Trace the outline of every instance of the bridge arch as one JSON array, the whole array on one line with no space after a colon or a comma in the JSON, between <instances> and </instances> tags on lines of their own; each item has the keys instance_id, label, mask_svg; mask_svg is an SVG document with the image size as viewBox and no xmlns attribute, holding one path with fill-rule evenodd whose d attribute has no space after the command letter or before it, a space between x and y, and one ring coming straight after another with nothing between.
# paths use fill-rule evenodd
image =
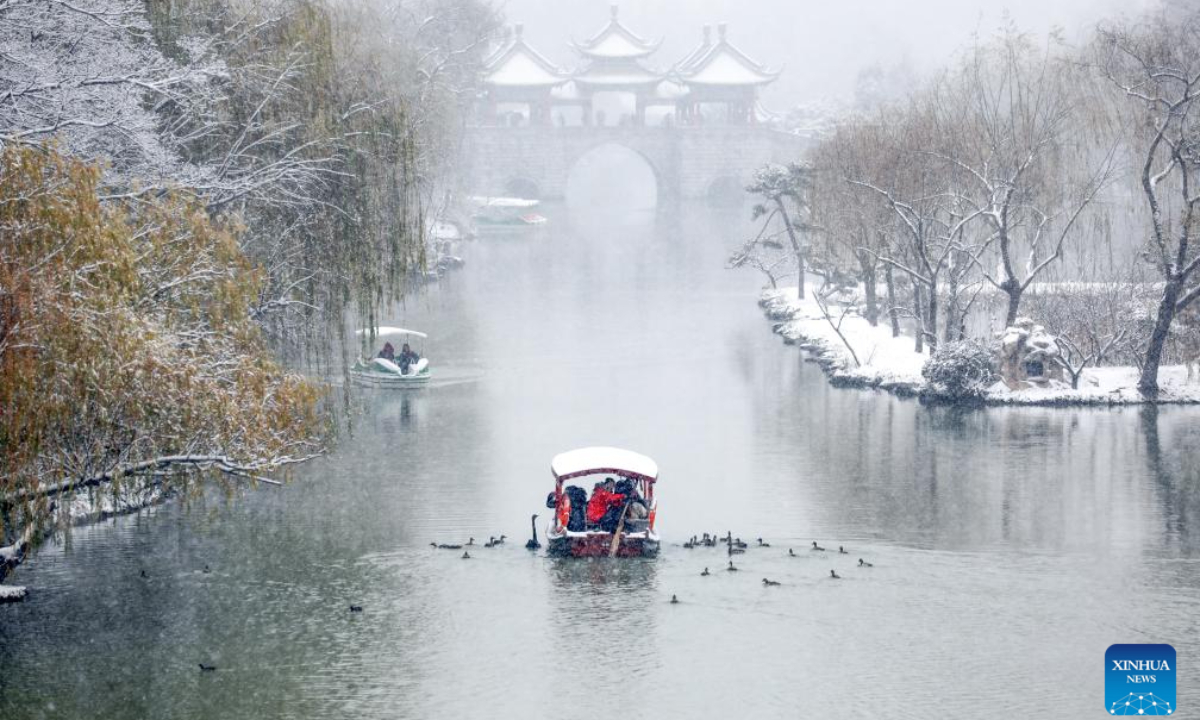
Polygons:
<instances>
[{"instance_id":1,"label":"bridge arch","mask_svg":"<svg viewBox=\"0 0 1200 720\"><path fill-rule=\"evenodd\" d=\"M568 178L597 147L617 146L639 157L636 167L648 167L655 186L658 206L669 206L682 199L705 199L712 191L733 186L725 177L747 179L763 162L786 162L802 158L809 142L801 137L759 126L731 127L718 126L630 127L513 127L469 126L460 156L467 186L475 193L535 195L544 200L563 200Z\"/></svg>"},{"instance_id":2,"label":"bridge arch","mask_svg":"<svg viewBox=\"0 0 1200 720\"><path fill-rule=\"evenodd\" d=\"M531 199L541 199L542 195L541 187L537 181L525 175L513 175L505 183L503 187L503 193L505 196Z\"/></svg>"},{"instance_id":3,"label":"bridge arch","mask_svg":"<svg viewBox=\"0 0 1200 720\"><path fill-rule=\"evenodd\" d=\"M598 185L600 201L623 205L655 206L660 203L666 190L662 160L634 145L613 138L585 146L566 159L565 193L568 200L585 190L583 184Z\"/></svg>"},{"instance_id":4,"label":"bridge arch","mask_svg":"<svg viewBox=\"0 0 1200 720\"><path fill-rule=\"evenodd\" d=\"M725 206L738 206L746 200L745 183L740 177L732 174L723 174L717 176L708 182L705 194L706 199L713 203Z\"/></svg>"}]
</instances>

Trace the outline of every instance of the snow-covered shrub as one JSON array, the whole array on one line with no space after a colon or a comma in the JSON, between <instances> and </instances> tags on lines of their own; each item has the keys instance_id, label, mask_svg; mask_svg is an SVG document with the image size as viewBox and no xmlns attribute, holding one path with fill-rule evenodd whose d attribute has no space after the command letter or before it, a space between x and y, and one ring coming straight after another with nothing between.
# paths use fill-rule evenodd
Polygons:
<instances>
[{"instance_id":1,"label":"snow-covered shrub","mask_svg":"<svg viewBox=\"0 0 1200 720\"><path fill-rule=\"evenodd\" d=\"M942 343L922 368L922 375L937 393L953 398L962 398L976 396L995 381L996 373L994 352L972 339Z\"/></svg>"}]
</instances>

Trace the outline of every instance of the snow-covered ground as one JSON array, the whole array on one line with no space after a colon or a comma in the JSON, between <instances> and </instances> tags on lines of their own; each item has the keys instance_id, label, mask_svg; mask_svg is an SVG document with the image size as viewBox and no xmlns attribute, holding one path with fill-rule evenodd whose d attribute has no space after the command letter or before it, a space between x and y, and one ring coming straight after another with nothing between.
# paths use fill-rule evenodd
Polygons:
<instances>
[{"instance_id":1,"label":"snow-covered ground","mask_svg":"<svg viewBox=\"0 0 1200 720\"><path fill-rule=\"evenodd\" d=\"M810 294L803 300L797 299L795 286L763 291L759 302L770 319L776 321L775 332L810 352L826 371L835 385L882 388L902 395L916 395L928 388L921 372L929 353L916 353L912 336L893 337L886 321L872 327L865 318L853 313L841 317L842 307L831 302L827 306L831 317L845 338L844 343ZM1106 367L1085 369L1078 388L1042 388L1014 391L998 382L985 392L982 399L990 404L1128 404L1146 402L1136 389L1138 370L1133 367ZM1186 383L1186 369L1179 365L1160 368L1160 403L1200 403L1200 383ZM857 367L847 344L859 360Z\"/></svg>"}]
</instances>

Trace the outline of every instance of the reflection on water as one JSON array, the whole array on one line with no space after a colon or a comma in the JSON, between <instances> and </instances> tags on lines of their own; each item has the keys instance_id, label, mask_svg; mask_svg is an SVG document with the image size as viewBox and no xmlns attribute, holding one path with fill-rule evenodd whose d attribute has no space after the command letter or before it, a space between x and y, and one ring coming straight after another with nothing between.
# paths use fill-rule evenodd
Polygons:
<instances>
[{"instance_id":1,"label":"reflection on water","mask_svg":"<svg viewBox=\"0 0 1200 720\"><path fill-rule=\"evenodd\" d=\"M977 718L1047 710L1077 718L1100 707L1103 650L1115 642L1171 642L1184 660L1198 652L1200 426L1196 409L929 408L873 392L830 389L817 368L772 336L753 303L758 278L721 269L726 249L745 229L739 220L687 205L679 215L587 218L560 209L541 235L482 239L469 248L467 268L415 300L392 320L432 331L429 348L439 380L418 392L373 392L334 456L305 467L288 487L248 492L233 505L216 496L74 531L69 546L47 548L16 576L34 592L25 604L0 607L0 718L264 717L493 718L586 714L601 690L611 711L632 717L786 717L827 712L849 717L925 718L934 709ZM659 461L662 555L653 561L557 561L523 549L530 519L551 487L549 458L568 447L600 443L629 446ZM720 549L680 547L691 534L727 532L772 543L737 557L733 573ZM471 558L428 546L502 534L509 540L498 548L471 547ZM1200 704L1195 662L1180 666L1180 707ZM201 676L199 661L221 668Z\"/></svg>"}]
</instances>

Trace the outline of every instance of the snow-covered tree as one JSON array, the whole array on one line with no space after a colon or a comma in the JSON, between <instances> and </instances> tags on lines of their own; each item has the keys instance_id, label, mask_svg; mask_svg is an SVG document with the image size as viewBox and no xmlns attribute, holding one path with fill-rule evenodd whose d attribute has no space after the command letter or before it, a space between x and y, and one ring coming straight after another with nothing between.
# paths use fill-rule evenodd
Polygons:
<instances>
[{"instance_id":1,"label":"snow-covered tree","mask_svg":"<svg viewBox=\"0 0 1200 720\"><path fill-rule=\"evenodd\" d=\"M184 195L169 194L136 203L102 202L99 169L36 147L12 147L0 153L0 449L0 530L11 537L53 521L59 499L98 485L117 487L135 481L187 489L197 477L275 482L263 476L322 452L326 426L318 407L322 389L279 366L272 359L249 312L263 279L260 270L239 250L235 227L211 221L201 205Z\"/></svg>"},{"instance_id":2,"label":"snow-covered tree","mask_svg":"<svg viewBox=\"0 0 1200 720\"><path fill-rule=\"evenodd\" d=\"M1158 395L1158 373L1175 316L1200 299L1200 253L1194 245L1200 220L1200 120L1196 117L1200 104L1200 11L1180 14L1160 13L1135 22L1109 24L1099 31L1094 50L1097 69L1127 101L1127 112L1122 115L1122 128L1133 150L1141 192L1148 211L1148 243L1142 255L1163 281L1163 292L1156 311L1153 329L1148 339L1138 387L1147 398Z\"/></svg>"},{"instance_id":3,"label":"snow-covered tree","mask_svg":"<svg viewBox=\"0 0 1200 720\"><path fill-rule=\"evenodd\" d=\"M765 242L778 242L780 237L787 240L798 277L798 297L805 297L805 276L806 268L804 240L801 236L806 231L808 223L803 217L808 211L806 194L811 181L811 170L803 165L792 163L787 165L767 164L757 170L746 191L760 200L753 206L753 219L762 221L764 231L776 221L782 224L783 233L767 234L761 231L757 241L752 242L748 250L752 250L755 242L761 246Z\"/></svg>"}]
</instances>

